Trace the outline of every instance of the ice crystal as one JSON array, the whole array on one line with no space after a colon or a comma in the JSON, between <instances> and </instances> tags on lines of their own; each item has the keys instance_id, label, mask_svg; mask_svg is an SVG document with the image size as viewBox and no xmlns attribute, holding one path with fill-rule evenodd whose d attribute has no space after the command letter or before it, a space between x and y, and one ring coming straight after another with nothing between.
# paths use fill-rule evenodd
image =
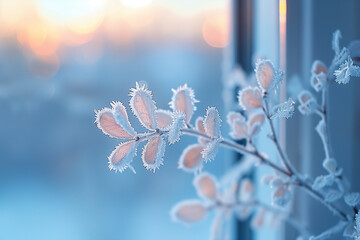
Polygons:
<instances>
[{"instance_id":1,"label":"ice crystal","mask_svg":"<svg viewBox=\"0 0 360 240\"><path fill-rule=\"evenodd\" d=\"M340 84L347 84L350 80L350 76L360 77L360 71L359 66L354 65L352 60L350 56L349 55L346 61L345 59L345 62L339 66L339 69L334 71L335 79L336 82Z\"/></svg>"},{"instance_id":2,"label":"ice crystal","mask_svg":"<svg viewBox=\"0 0 360 240\"><path fill-rule=\"evenodd\" d=\"M292 116L294 112L294 105L295 103L290 97L287 101L275 106L272 110L273 112L271 118L271 119L278 118L288 118Z\"/></svg>"},{"instance_id":3,"label":"ice crystal","mask_svg":"<svg viewBox=\"0 0 360 240\"><path fill-rule=\"evenodd\" d=\"M174 144L174 143L179 141L180 139L181 133L182 135L181 129L186 126L185 121L185 117L186 117L184 113L177 111L178 112L174 112L172 118L173 116L173 122L171 126L169 127L170 129L168 133L168 140L170 144Z\"/></svg>"}]
</instances>

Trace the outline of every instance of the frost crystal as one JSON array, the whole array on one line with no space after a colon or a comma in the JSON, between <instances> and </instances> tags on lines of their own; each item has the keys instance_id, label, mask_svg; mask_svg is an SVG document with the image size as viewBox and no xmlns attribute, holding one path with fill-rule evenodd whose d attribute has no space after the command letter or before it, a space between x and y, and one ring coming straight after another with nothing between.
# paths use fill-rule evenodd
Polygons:
<instances>
[{"instance_id":1,"label":"frost crystal","mask_svg":"<svg viewBox=\"0 0 360 240\"><path fill-rule=\"evenodd\" d=\"M103 108L103 109L99 111L95 111L96 115L96 119L95 122L100 130L105 134L115 138L122 139L131 139L135 137L137 133L135 131L132 127L128 119L128 115L127 114L126 109L121 102L111 102L112 109L107 108Z\"/></svg>"},{"instance_id":2,"label":"frost crystal","mask_svg":"<svg viewBox=\"0 0 360 240\"><path fill-rule=\"evenodd\" d=\"M352 60L350 56L349 55L346 61L345 59L345 62L339 66L339 69L334 71L335 79L336 82L340 84L347 84L350 80L350 76L360 77L360 70L358 66L354 65Z\"/></svg>"},{"instance_id":3,"label":"frost crystal","mask_svg":"<svg viewBox=\"0 0 360 240\"><path fill-rule=\"evenodd\" d=\"M152 94L151 91L146 88L145 89L145 84L140 86L138 82L136 82L136 88L134 88L130 89L130 91L129 95L131 96L130 102L129 102L131 109L134 114L139 120L142 125L143 126L148 129L153 130L157 128L156 113L155 115L156 108L155 103L152 98Z\"/></svg>"},{"instance_id":4,"label":"frost crystal","mask_svg":"<svg viewBox=\"0 0 360 240\"><path fill-rule=\"evenodd\" d=\"M203 124L207 135L212 138L217 138L221 136L220 125L221 127L221 120L218 112L216 108L214 107L209 107L207 110L206 116L205 116Z\"/></svg>"},{"instance_id":5,"label":"frost crystal","mask_svg":"<svg viewBox=\"0 0 360 240\"><path fill-rule=\"evenodd\" d=\"M239 93L238 100L240 105L244 110L248 110L260 108L262 107L262 99L260 91L258 88L247 87L239 91Z\"/></svg>"},{"instance_id":6,"label":"frost crystal","mask_svg":"<svg viewBox=\"0 0 360 240\"><path fill-rule=\"evenodd\" d=\"M185 84L184 86L181 86L176 89L172 89L173 93L173 96L171 102L169 103L170 107L174 112L177 111L184 113L186 117L186 123L189 124L192 116L196 109L195 103L199 102L195 99L194 91Z\"/></svg>"},{"instance_id":7,"label":"frost crystal","mask_svg":"<svg viewBox=\"0 0 360 240\"><path fill-rule=\"evenodd\" d=\"M290 98L289 97L288 101L287 101L275 106L272 111L273 111L273 113L271 117L271 119L278 118L288 118L292 116L294 112L294 106L295 102Z\"/></svg>"},{"instance_id":8,"label":"frost crystal","mask_svg":"<svg viewBox=\"0 0 360 240\"><path fill-rule=\"evenodd\" d=\"M183 201L179 203L175 206L173 208L171 211L171 216L173 221L176 221L186 223L190 223L202 220L205 216L207 212L206 208L200 201L196 200L186 200L188 201Z\"/></svg>"},{"instance_id":9,"label":"frost crystal","mask_svg":"<svg viewBox=\"0 0 360 240\"><path fill-rule=\"evenodd\" d=\"M165 152L166 143L162 136L155 136L148 141L143 150L142 157L143 164L146 169L148 170L152 170L153 172L160 167L163 163L163 159Z\"/></svg>"},{"instance_id":10,"label":"frost crystal","mask_svg":"<svg viewBox=\"0 0 360 240\"><path fill-rule=\"evenodd\" d=\"M219 138L217 138L208 143L204 150L201 152L202 156L206 163L207 162L212 160L216 157L220 143L222 140Z\"/></svg>"},{"instance_id":11,"label":"frost crystal","mask_svg":"<svg viewBox=\"0 0 360 240\"><path fill-rule=\"evenodd\" d=\"M183 128L186 126L185 121L185 114L184 114L181 112L174 112L173 115L173 122L168 133L168 140L170 144L174 144L174 143L179 141L182 133L181 132L181 128Z\"/></svg>"},{"instance_id":12,"label":"frost crystal","mask_svg":"<svg viewBox=\"0 0 360 240\"><path fill-rule=\"evenodd\" d=\"M358 192L354 192L350 193L347 193L344 197L344 199L345 203L351 207L354 207L360 203L360 193Z\"/></svg>"},{"instance_id":13,"label":"frost crystal","mask_svg":"<svg viewBox=\"0 0 360 240\"><path fill-rule=\"evenodd\" d=\"M217 193L217 182L214 176L211 175L207 173L202 173L195 178L193 183L197 192L199 196L205 199L208 199L215 200Z\"/></svg>"},{"instance_id":14,"label":"frost crystal","mask_svg":"<svg viewBox=\"0 0 360 240\"><path fill-rule=\"evenodd\" d=\"M205 149L203 147L197 144L193 144L193 145L188 146L183 152L180 158L179 163L179 168L180 168L188 172L195 172L201 170L201 169L203 165L203 160L201 152Z\"/></svg>"},{"instance_id":15,"label":"frost crystal","mask_svg":"<svg viewBox=\"0 0 360 240\"><path fill-rule=\"evenodd\" d=\"M110 155L108 158L109 160L109 166L110 170L113 170L123 172L126 168L130 168L135 174L135 172L134 168L130 165L133 159L136 154L136 151L138 143L135 141L127 141L129 142L120 143Z\"/></svg>"}]
</instances>

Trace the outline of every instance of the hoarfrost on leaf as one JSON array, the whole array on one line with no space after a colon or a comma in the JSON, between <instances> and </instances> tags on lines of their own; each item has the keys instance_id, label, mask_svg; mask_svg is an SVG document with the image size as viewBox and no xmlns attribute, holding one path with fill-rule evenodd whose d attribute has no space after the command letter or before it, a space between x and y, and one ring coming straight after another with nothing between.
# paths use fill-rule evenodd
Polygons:
<instances>
[{"instance_id":1,"label":"hoarfrost on leaf","mask_svg":"<svg viewBox=\"0 0 360 240\"><path fill-rule=\"evenodd\" d=\"M202 133L206 135L205 129L203 121L204 121L202 117L198 117L195 122L195 124L196 130L197 130ZM208 140L207 139L202 137L198 137L198 141L201 145L206 146L208 142Z\"/></svg>"},{"instance_id":2,"label":"hoarfrost on leaf","mask_svg":"<svg viewBox=\"0 0 360 240\"><path fill-rule=\"evenodd\" d=\"M143 150L142 157L143 164L146 169L148 170L152 170L153 172L160 167L163 163L163 159L165 152L166 143L163 137L161 136L155 136L149 140L145 146Z\"/></svg>"},{"instance_id":3,"label":"hoarfrost on leaf","mask_svg":"<svg viewBox=\"0 0 360 240\"><path fill-rule=\"evenodd\" d=\"M221 136L220 125L221 127L221 120L218 112L216 108L214 107L209 107L207 110L207 112L203 122L204 127L207 135L212 138L217 138Z\"/></svg>"},{"instance_id":4,"label":"hoarfrost on leaf","mask_svg":"<svg viewBox=\"0 0 360 240\"><path fill-rule=\"evenodd\" d=\"M252 199L254 195L254 186L251 180L249 179L243 179L240 184L239 199L244 202L250 202Z\"/></svg>"},{"instance_id":5,"label":"hoarfrost on leaf","mask_svg":"<svg viewBox=\"0 0 360 240\"><path fill-rule=\"evenodd\" d=\"M213 160L216 157L220 143L222 140L219 138L217 138L208 143L207 145L201 153L204 160L206 162Z\"/></svg>"},{"instance_id":6,"label":"hoarfrost on leaf","mask_svg":"<svg viewBox=\"0 0 360 240\"><path fill-rule=\"evenodd\" d=\"M186 83L184 86L181 86L176 89L172 89L173 93L172 99L170 103L169 102L170 107L174 112L177 111L181 112L186 115L185 120L188 125L189 124L192 116L196 109L195 103L199 102L195 99L195 95L193 89L189 88Z\"/></svg>"},{"instance_id":7,"label":"hoarfrost on leaf","mask_svg":"<svg viewBox=\"0 0 360 240\"><path fill-rule=\"evenodd\" d=\"M284 72L280 70L276 71L271 61L267 59L261 59L257 61L255 70L257 81L260 87L263 91L264 92L272 92L276 90L278 88L282 81L284 76Z\"/></svg>"},{"instance_id":8,"label":"hoarfrost on leaf","mask_svg":"<svg viewBox=\"0 0 360 240\"><path fill-rule=\"evenodd\" d=\"M290 97L287 101L275 106L274 107L272 111L273 111L271 118L271 119L278 118L288 118L292 116L294 112L294 105L295 103Z\"/></svg>"},{"instance_id":9,"label":"hoarfrost on leaf","mask_svg":"<svg viewBox=\"0 0 360 240\"><path fill-rule=\"evenodd\" d=\"M185 114L181 112L177 111L178 112L173 112L173 122L169 128L170 129L168 133L168 140L170 144L174 144L174 143L179 141L182 133L181 134L181 129L185 127L186 126L185 119Z\"/></svg>"},{"instance_id":10,"label":"hoarfrost on leaf","mask_svg":"<svg viewBox=\"0 0 360 240\"><path fill-rule=\"evenodd\" d=\"M138 82L136 82L136 87L131 89L129 94L131 97L129 104L130 104L131 109L134 114L139 120L142 126L146 128L151 130L155 130L157 128L156 113L155 115L156 107L155 103L153 100L151 91L146 88L144 84L140 86Z\"/></svg>"},{"instance_id":11,"label":"hoarfrost on leaf","mask_svg":"<svg viewBox=\"0 0 360 240\"><path fill-rule=\"evenodd\" d=\"M360 202L360 193L358 192L351 192L353 193L349 193L345 194L344 199L345 202L348 206L353 207L357 206Z\"/></svg>"},{"instance_id":12,"label":"hoarfrost on leaf","mask_svg":"<svg viewBox=\"0 0 360 240\"><path fill-rule=\"evenodd\" d=\"M323 167L327 170L329 174L331 174L335 176L339 176L342 172L342 169L340 168L338 168L337 161L335 159L331 158L328 158L323 161Z\"/></svg>"},{"instance_id":13,"label":"hoarfrost on leaf","mask_svg":"<svg viewBox=\"0 0 360 240\"><path fill-rule=\"evenodd\" d=\"M312 113L316 110L317 105L316 101L310 92L305 90L306 91L302 91L298 96L298 99L300 104L298 108L301 113L305 115L308 115Z\"/></svg>"},{"instance_id":14,"label":"hoarfrost on leaf","mask_svg":"<svg viewBox=\"0 0 360 240\"><path fill-rule=\"evenodd\" d=\"M196 176L193 183L197 192L199 196L205 199L215 200L217 195L217 181L215 178L215 177L208 173L201 173L200 175Z\"/></svg>"},{"instance_id":15,"label":"hoarfrost on leaf","mask_svg":"<svg viewBox=\"0 0 360 240\"><path fill-rule=\"evenodd\" d=\"M197 144L193 144L193 145L188 146L183 152L180 158L179 163L179 168L180 168L188 172L196 172L202 169L203 164L203 160L202 156L203 146Z\"/></svg>"},{"instance_id":16,"label":"hoarfrost on leaf","mask_svg":"<svg viewBox=\"0 0 360 240\"><path fill-rule=\"evenodd\" d=\"M110 170L114 170L116 171L123 172L126 168L130 168L135 174L135 172L134 168L130 165L133 159L136 154L136 151L138 143L135 141L130 141L126 142L120 143L110 155L108 158L109 160L109 166Z\"/></svg>"},{"instance_id":17,"label":"hoarfrost on leaf","mask_svg":"<svg viewBox=\"0 0 360 240\"><path fill-rule=\"evenodd\" d=\"M262 99L260 91L257 87L253 88L252 87L248 87L239 91L239 93L238 100L240 105L244 110L248 110L260 108L262 107Z\"/></svg>"},{"instance_id":18,"label":"hoarfrost on leaf","mask_svg":"<svg viewBox=\"0 0 360 240\"><path fill-rule=\"evenodd\" d=\"M172 210L171 211L171 216L173 221L176 221L186 223L191 223L196 222L202 220L205 216L207 212L207 210L205 206L200 201L196 200L187 200L181 202L174 206Z\"/></svg>"},{"instance_id":19,"label":"hoarfrost on leaf","mask_svg":"<svg viewBox=\"0 0 360 240\"><path fill-rule=\"evenodd\" d=\"M340 47L339 42L342 37L340 30L336 30L333 34L332 44L332 48L337 56L338 55L340 54Z\"/></svg>"},{"instance_id":20,"label":"hoarfrost on leaf","mask_svg":"<svg viewBox=\"0 0 360 240\"><path fill-rule=\"evenodd\" d=\"M95 122L100 130L105 134L111 137L121 139L131 139L135 137L137 133L135 131L132 127L128 119L128 115L127 114L126 109L121 102L112 102L111 104L112 108L104 108L99 111L95 111L96 115L96 119Z\"/></svg>"},{"instance_id":21,"label":"hoarfrost on leaf","mask_svg":"<svg viewBox=\"0 0 360 240\"><path fill-rule=\"evenodd\" d=\"M313 189L316 190L320 190L327 186L331 186L334 182L334 176L332 175L321 175L316 178L312 186Z\"/></svg>"},{"instance_id":22,"label":"hoarfrost on leaf","mask_svg":"<svg viewBox=\"0 0 360 240\"><path fill-rule=\"evenodd\" d=\"M278 206L282 207L286 206L291 199L291 193L286 184L283 185L275 190L272 195L272 200L273 204L277 205Z\"/></svg>"}]
</instances>

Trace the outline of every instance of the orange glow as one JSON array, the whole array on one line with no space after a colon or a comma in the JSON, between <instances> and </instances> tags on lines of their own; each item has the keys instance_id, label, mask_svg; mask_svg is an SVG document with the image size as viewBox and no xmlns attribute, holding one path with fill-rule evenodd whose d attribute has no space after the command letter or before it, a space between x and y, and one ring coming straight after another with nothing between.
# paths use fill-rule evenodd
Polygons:
<instances>
[{"instance_id":1,"label":"orange glow","mask_svg":"<svg viewBox=\"0 0 360 240\"><path fill-rule=\"evenodd\" d=\"M221 48L226 47L229 43L229 17L228 12L223 10L223 11L216 12L211 14L207 17L206 18L204 23L202 27L202 34L204 39L206 43L213 47L217 48Z\"/></svg>"},{"instance_id":2,"label":"orange glow","mask_svg":"<svg viewBox=\"0 0 360 240\"><path fill-rule=\"evenodd\" d=\"M17 38L19 42L24 46L29 47L35 54L40 55L50 55L55 53L59 46L59 38L56 32L48 27L43 23L39 21L34 22L29 24L23 27L18 29L17 34Z\"/></svg>"},{"instance_id":3,"label":"orange glow","mask_svg":"<svg viewBox=\"0 0 360 240\"><path fill-rule=\"evenodd\" d=\"M99 27L103 20L104 16L103 14L99 13L93 15L77 19L68 24L69 29L75 33L80 34L88 34L93 32Z\"/></svg>"},{"instance_id":4,"label":"orange glow","mask_svg":"<svg viewBox=\"0 0 360 240\"><path fill-rule=\"evenodd\" d=\"M279 13L280 23L281 23L285 22L286 24L286 17L287 5L286 0L280 0L279 5Z\"/></svg>"}]
</instances>

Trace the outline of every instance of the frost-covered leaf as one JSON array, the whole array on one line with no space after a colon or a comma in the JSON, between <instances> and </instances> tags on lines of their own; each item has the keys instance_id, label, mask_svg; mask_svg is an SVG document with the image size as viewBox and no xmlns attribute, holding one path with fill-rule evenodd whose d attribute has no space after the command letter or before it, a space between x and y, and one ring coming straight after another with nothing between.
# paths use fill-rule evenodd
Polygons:
<instances>
[{"instance_id":1,"label":"frost-covered leaf","mask_svg":"<svg viewBox=\"0 0 360 240\"><path fill-rule=\"evenodd\" d=\"M339 69L334 71L335 79L336 82L340 84L347 84L350 80L350 76L360 77L360 70L359 66L354 65L352 60L350 56L349 55L346 61L345 59L345 62L339 66Z\"/></svg>"},{"instance_id":2,"label":"frost-covered leaf","mask_svg":"<svg viewBox=\"0 0 360 240\"><path fill-rule=\"evenodd\" d=\"M266 210L263 208L259 208L257 212L253 217L251 223L252 228L257 229L263 226L265 222L265 220Z\"/></svg>"},{"instance_id":3,"label":"frost-covered leaf","mask_svg":"<svg viewBox=\"0 0 360 240\"><path fill-rule=\"evenodd\" d=\"M248 137L248 127L246 123L240 120L235 120L232 126L232 132L230 132L230 135L233 139L238 140L244 139Z\"/></svg>"},{"instance_id":4,"label":"frost-covered leaf","mask_svg":"<svg viewBox=\"0 0 360 240\"><path fill-rule=\"evenodd\" d=\"M140 86L138 82L136 82L136 87L131 89L129 94L131 97L129 104L130 104L131 109L134 114L139 120L142 125L143 126L148 129L153 130L157 128L156 113L155 115L156 107L155 103L153 100L151 91L146 88L144 84Z\"/></svg>"},{"instance_id":5,"label":"frost-covered leaf","mask_svg":"<svg viewBox=\"0 0 360 240\"><path fill-rule=\"evenodd\" d=\"M204 148L201 145L195 144L188 146L183 152L179 160L179 168L189 172L195 172L201 170L201 169L203 165L203 161L201 152L202 152Z\"/></svg>"},{"instance_id":6,"label":"frost-covered leaf","mask_svg":"<svg viewBox=\"0 0 360 240\"><path fill-rule=\"evenodd\" d=\"M250 202L254 195L254 186L251 180L246 178L247 179L243 179L241 182L239 194L239 199L244 202Z\"/></svg>"},{"instance_id":7,"label":"frost-covered leaf","mask_svg":"<svg viewBox=\"0 0 360 240\"><path fill-rule=\"evenodd\" d=\"M330 202L334 202L340 199L342 196L343 195L342 192L339 191L334 189L330 189L330 190L326 192L325 197L325 201Z\"/></svg>"},{"instance_id":8,"label":"frost-covered leaf","mask_svg":"<svg viewBox=\"0 0 360 240\"><path fill-rule=\"evenodd\" d=\"M275 189L280 187L284 185L284 180L279 176L274 176L271 180L269 184L270 188L275 188Z\"/></svg>"},{"instance_id":9,"label":"frost-covered leaf","mask_svg":"<svg viewBox=\"0 0 360 240\"><path fill-rule=\"evenodd\" d=\"M217 138L221 136L220 125L221 127L221 120L218 112L216 108L214 107L209 107L207 110L207 112L203 122L204 127L207 135L212 138Z\"/></svg>"},{"instance_id":10,"label":"frost-covered leaf","mask_svg":"<svg viewBox=\"0 0 360 240\"><path fill-rule=\"evenodd\" d=\"M172 119L173 117L173 122L169 128L170 129L168 133L168 140L170 144L174 144L174 143L179 141L182 134L181 129L185 127L186 126L185 119L185 114L184 114L181 112L173 112Z\"/></svg>"},{"instance_id":11,"label":"frost-covered leaf","mask_svg":"<svg viewBox=\"0 0 360 240\"><path fill-rule=\"evenodd\" d=\"M294 105L295 103L290 97L287 101L275 106L274 107L272 110L273 112L271 118L271 119L278 118L288 118L292 116L294 112Z\"/></svg>"},{"instance_id":12,"label":"frost-covered leaf","mask_svg":"<svg viewBox=\"0 0 360 240\"><path fill-rule=\"evenodd\" d=\"M136 150L138 145L138 142L134 141L130 141L126 142L120 143L110 155L108 158L109 160L109 168L112 170L123 172L126 168L130 168L135 174L135 172L134 168L130 165L133 159L136 154Z\"/></svg>"},{"instance_id":13,"label":"frost-covered leaf","mask_svg":"<svg viewBox=\"0 0 360 240\"><path fill-rule=\"evenodd\" d=\"M360 203L360 193L358 192L351 192L353 193L349 193L345 194L344 199L345 203L351 207L354 207Z\"/></svg>"},{"instance_id":14,"label":"frost-covered leaf","mask_svg":"<svg viewBox=\"0 0 360 240\"><path fill-rule=\"evenodd\" d=\"M132 127L128 119L128 116L125 108L121 102L112 102L111 104L112 108L104 108L100 111L96 111L96 118L95 122L98 128L102 130L104 134L108 135L115 138L122 139L130 139L135 137L137 133L135 131Z\"/></svg>"},{"instance_id":15,"label":"frost-covered leaf","mask_svg":"<svg viewBox=\"0 0 360 240\"><path fill-rule=\"evenodd\" d=\"M334 182L334 176L332 175L321 175L316 178L312 186L313 189L316 190L320 190L324 188L326 186L331 186Z\"/></svg>"},{"instance_id":16,"label":"frost-covered leaf","mask_svg":"<svg viewBox=\"0 0 360 240\"><path fill-rule=\"evenodd\" d=\"M291 194L290 190L289 190L287 185L283 185L275 190L272 195L272 201L275 205L283 207L287 205L291 198Z\"/></svg>"},{"instance_id":17,"label":"frost-covered leaf","mask_svg":"<svg viewBox=\"0 0 360 240\"><path fill-rule=\"evenodd\" d=\"M216 156L217 155L219 146L222 140L219 138L217 138L208 143L207 145L201 153L203 158L205 162L212 161Z\"/></svg>"},{"instance_id":18,"label":"frost-covered leaf","mask_svg":"<svg viewBox=\"0 0 360 240\"><path fill-rule=\"evenodd\" d=\"M215 200L217 195L217 181L215 178L215 177L208 173L202 173L196 177L195 178L193 183L197 192L199 196L205 199L208 199Z\"/></svg>"},{"instance_id":19,"label":"frost-covered leaf","mask_svg":"<svg viewBox=\"0 0 360 240\"><path fill-rule=\"evenodd\" d=\"M270 185L271 181L276 177L273 175L264 175L261 179L261 183L265 185Z\"/></svg>"},{"instance_id":20,"label":"frost-covered leaf","mask_svg":"<svg viewBox=\"0 0 360 240\"><path fill-rule=\"evenodd\" d=\"M172 116L172 112L171 112L167 110L158 109L160 110L156 110L156 114L157 124L159 128L159 129L164 130L168 130L171 125L173 121Z\"/></svg>"},{"instance_id":21,"label":"frost-covered leaf","mask_svg":"<svg viewBox=\"0 0 360 240\"><path fill-rule=\"evenodd\" d=\"M311 72L312 72L311 80L310 82L313 88L318 92L322 90L325 85L326 84L328 71L324 63L318 60L317 60L313 63Z\"/></svg>"},{"instance_id":22,"label":"frost-covered leaf","mask_svg":"<svg viewBox=\"0 0 360 240\"><path fill-rule=\"evenodd\" d=\"M250 127L257 123L259 123L261 125L263 124L265 117L263 113L254 113L249 116L248 124Z\"/></svg>"},{"instance_id":23,"label":"frost-covered leaf","mask_svg":"<svg viewBox=\"0 0 360 240\"><path fill-rule=\"evenodd\" d=\"M189 124L192 116L196 109L195 103L199 102L195 99L194 91L185 84L184 86L181 86L176 89L172 89L173 93L172 99L170 103L169 102L170 107L174 112L177 111L184 113L186 117L185 120L187 124Z\"/></svg>"},{"instance_id":24,"label":"frost-covered leaf","mask_svg":"<svg viewBox=\"0 0 360 240\"><path fill-rule=\"evenodd\" d=\"M223 212L219 212L214 219L212 223L211 230L210 240L224 240L225 238L224 227L225 221L225 217Z\"/></svg>"},{"instance_id":25,"label":"frost-covered leaf","mask_svg":"<svg viewBox=\"0 0 360 240\"><path fill-rule=\"evenodd\" d=\"M343 236L345 237L352 238L355 236L355 230L354 223L350 222L345 228L343 232Z\"/></svg>"},{"instance_id":26,"label":"frost-covered leaf","mask_svg":"<svg viewBox=\"0 0 360 240\"><path fill-rule=\"evenodd\" d=\"M260 108L262 107L262 99L260 91L258 88L247 87L239 91L239 93L238 100L240 105L244 110L248 110Z\"/></svg>"},{"instance_id":27,"label":"frost-covered leaf","mask_svg":"<svg viewBox=\"0 0 360 240\"><path fill-rule=\"evenodd\" d=\"M266 92L270 86L275 74L275 70L273 65L271 61L267 59L260 59L256 62L256 66L255 71L257 80L260 87L264 92Z\"/></svg>"},{"instance_id":28,"label":"frost-covered leaf","mask_svg":"<svg viewBox=\"0 0 360 240\"><path fill-rule=\"evenodd\" d=\"M163 137L161 136L155 136L148 141L143 150L142 157L143 164L146 169L148 170L152 170L153 172L160 167L163 163L163 159L165 152L166 143Z\"/></svg>"},{"instance_id":29,"label":"frost-covered leaf","mask_svg":"<svg viewBox=\"0 0 360 240\"><path fill-rule=\"evenodd\" d=\"M300 104L298 108L298 109L302 114L307 115L308 115L312 113L316 110L317 106L317 105L316 101L312 95L309 91L303 91L298 95L298 99Z\"/></svg>"},{"instance_id":30,"label":"frost-covered leaf","mask_svg":"<svg viewBox=\"0 0 360 240\"><path fill-rule=\"evenodd\" d=\"M326 65L321 61L317 60L316 59L313 63L311 71L314 74L318 74L322 73L326 75L327 75L328 71Z\"/></svg>"},{"instance_id":31,"label":"frost-covered leaf","mask_svg":"<svg viewBox=\"0 0 360 240\"><path fill-rule=\"evenodd\" d=\"M172 210L171 211L171 216L173 221L176 221L186 223L191 223L196 222L201 220L206 216L207 210L206 208L200 201L196 200L187 200L181 202L174 206Z\"/></svg>"},{"instance_id":32,"label":"frost-covered leaf","mask_svg":"<svg viewBox=\"0 0 360 240\"><path fill-rule=\"evenodd\" d=\"M205 129L203 121L203 118L202 117L198 117L196 120L195 124L196 130L197 130L202 133L206 135ZM206 146L209 141L205 138L200 137L199 136L198 141L201 145Z\"/></svg>"}]
</instances>

